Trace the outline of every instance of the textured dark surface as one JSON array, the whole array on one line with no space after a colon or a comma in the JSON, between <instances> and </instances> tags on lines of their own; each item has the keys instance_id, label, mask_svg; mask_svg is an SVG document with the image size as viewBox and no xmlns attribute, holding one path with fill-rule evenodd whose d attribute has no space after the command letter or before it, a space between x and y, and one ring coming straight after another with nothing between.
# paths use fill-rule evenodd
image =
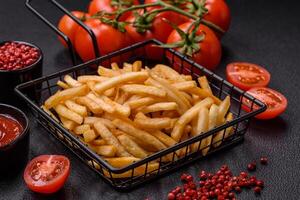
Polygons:
<instances>
[{"instance_id":1,"label":"textured dark surface","mask_svg":"<svg viewBox=\"0 0 300 200\"><path fill-rule=\"evenodd\" d=\"M300 119L298 101L299 96L300 54L300 17L299 13L300 7L296 0L283 1L277 0L228 0L232 13L232 25L230 30L223 40L224 57L217 73L224 77L224 72L226 64L232 61L248 61L261 64L271 72L272 76L270 87L275 88L285 94L289 101L288 109L281 117L270 121L253 121L243 143L227 151L215 155L153 182L146 184L139 188L128 193L120 193L115 191L102 181L100 177L88 168L77 158L61 144L53 138L31 118L31 127L30 158L43 154L62 154L71 158L72 168L71 174L64 188L55 195L47 197L32 193L25 186L22 177L22 171L13 173L7 177L0 177L0 199L58 199L104 199L108 200L119 199L144 199L148 197L153 200L165 199L168 191L179 183L179 175L183 172L188 172L196 175L198 171L203 170L216 171L222 164L227 163L235 173L244 169L247 163L265 154L270 160L268 167L259 166L256 175L265 180L266 187L258 199L281 199L298 200L300 195L300 174L299 170L300 164ZM66 54L53 32L33 16L25 7L22 0L10 0L0 2L0 40L22 40L35 43L42 48L45 57L44 64L44 74L48 74L65 68L71 65ZM46 11L47 15L55 22L61 14L46 3L39 3L42 10ZM83 9L87 6L88 0L68 1L59 1L73 9L78 8ZM240 199L256 199L252 191L247 191L237 196Z\"/></svg>"}]
</instances>

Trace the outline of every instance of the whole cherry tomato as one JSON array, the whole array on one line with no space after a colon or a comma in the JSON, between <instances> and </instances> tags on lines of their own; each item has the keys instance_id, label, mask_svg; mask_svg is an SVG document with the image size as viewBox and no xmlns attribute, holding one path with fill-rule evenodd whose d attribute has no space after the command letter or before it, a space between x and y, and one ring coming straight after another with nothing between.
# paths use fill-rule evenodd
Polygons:
<instances>
[{"instance_id":1,"label":"whole cherry tomato","mask_svg":"<svg viewBox=\"0 0 300 200\"><path fill-rule=\"evenodd\" d=\"M206 26L201 24L198 28L196 32L198 36L202 34L204 36L203 40L196 44L197 45L198 45L200 50L197 52L193 53L191 59L195 61L197 63L208 69L213 70L217 67L220 62L222 53L220 41L219 40L211 29ZM177 42L182 41L182 39L178 32L175 29L170 35L167 41L168 45L169 44ZM192 24L192 22L188 22L177 27L186 33ZM178 59L177 63L181 63ZM178 50L180 49L176 48L174 49Z\"/></svg>"},{"instance_id":2,"label":"whole cherry tomato","mask_svg":"<svg viewBox=\"0 0 300 200\"><path fill-rule=\"evenodd\" d=\"M63 186L67 179L69 175L70 171L70 163L69 159L64 156L58 155L42 155L35 158L28 163L24 172L24 178L25 182L30 189L35 192L41 193L48 194L56 192Z\"/></svg>"},{"instance_id":3,"label":"whole cherry tomato","mask_svg":"<svg viewBox=\"0 0 300 200\"><path fill-rule=\"evenodd\" d=\"M113 27L102 22L98 19L89 19L84 23L91 28L97 39L97 42L101 55L104 55L128 46L132 43L130 38L126 32L124 33ZM77 52L83 61L87 61L95 58L94 48L93 46L92 39L88 33L84 29L80 27L76 32L75 41L75 48Z\"/></svg>"},{"instance_id":4,"label":"whole cherry tomato","mask_svg":"<svg viewBox=\"0 0 300 200\"><path fill-rule=\"evenodd\" d=\"M114 11L118 10L118 7L114 5L113 6L112 0L92 0L89 6L88 12L92 15L96 14L97 12L104 11L110 13L114 12ZM138 5L139 3L139 1L137 0L120 0L118 1L122 1L126 3L131 3L134 5ZM120 20L123 21L132 14L130 13L132 12L128 12L121 16ZM127 7L126 5L125 7Z\"/></svg>"},{"instance_id":5,"label":"whole cherry tomato","mask_svg":"<svg viewBox=\"0 0 300 200\"><path fill-rule=\"evenodd\" d=\"M74 45L75 35L75 34L77 30L80 25L79 25L71 18L67 15L64 15L60 20L58 25L58 29L63 32L66 36L68 36L72 44ZM76 18L81 19L88 18L89 16L90 15L80 11L73 11L71 12ZM67 45L65 41L60 37L59 38L59 39L63 45L67 47Z\"/></svg>"}]
</instances>

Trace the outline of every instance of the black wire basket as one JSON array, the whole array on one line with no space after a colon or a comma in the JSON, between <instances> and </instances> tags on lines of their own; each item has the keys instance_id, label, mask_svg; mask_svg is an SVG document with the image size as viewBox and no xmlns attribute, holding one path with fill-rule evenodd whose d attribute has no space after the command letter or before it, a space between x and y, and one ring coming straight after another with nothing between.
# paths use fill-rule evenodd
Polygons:
<instances>
[{"instance_id":1,"label":"black wire basket","mask_svg":"<svg viewBox=\"0 0 300 200\"><path fill-rule=\"evenodd\" d=\"M250 119L256 115L264 111L266 107L263 103L239 89L215 74L200 66L193 61L171 49L163 49L164 55L159 63L165 64L173 68L180 73L192 76L194 80L203 75L207 77L214 95L222 99L229 95L231 98L231 104L230 111L234 116L233 120L223 125L217 127L201 135L189 139L176 145L151 155L144 159L123 168L117 169L112 167L103 159L84 144L73 134L64 128L62 125L40 108L45 100L59 89L56 84L58 80L63 80L64 76L68 74L75 78L84 74L97 74L96 66L100 65L109 66L113 61L127 59L127 62L132 62L136 60L141 60L147 66L151 68L155 64L147 54L147 48L151 45L157 45L162 44L155 40L150 40L140 43L138 43L123 49L88 62L20 85L16 87L16 91L27 103L33 111L34 115L40 124L44 127L55 137L65 145L72 151L85 163L116 189L121 190L127 190L174 170L203 157L202 150L206 148L210 149L207 155L231 146L243 140L245 134L249 126ZM212 143L203 148L200 148L201 141L208 137L220 132L223 132L223 137L214 143L222 143L217 147ZM198 151L191 153L188 150L192 144L198 144ZM229 137L224 137L226 131L229 127L233 127L233 134ZM153 169L148 168L153 161L159 162L157 168ZM125 172L130 177L121 179L115 177ZM176 159L176 152L183 149L184 155ZM173 158L168 162L164 162L163 158L168 155ZM26 91L34 91L35 97L30 96ZM247 107L251 112L245 112L241 107Z\"/></svg>"}]
</instances>

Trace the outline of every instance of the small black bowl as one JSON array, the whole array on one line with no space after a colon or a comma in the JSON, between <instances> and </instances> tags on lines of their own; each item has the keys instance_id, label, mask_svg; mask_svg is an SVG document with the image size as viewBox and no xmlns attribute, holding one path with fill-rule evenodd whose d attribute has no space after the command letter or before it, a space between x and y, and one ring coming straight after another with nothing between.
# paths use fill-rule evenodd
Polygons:
<instances>
[{"instance_id":1,"label":"small black bowl","mask_svg":"<svg viewBox=\"0 0 300 200\"><path fill-rule=\"evenodd\" d=\"M17 120L22 126L23 130L18 137L8 144L3 146L0 146L0 174L4 173L8 173L14 170L20 169L24 166L28 159L29 143L29 121L25 114L22 111L15 107L8 105L4 104L0 104L0 114L2 114L10 116Z\"/></svg>"},{"instance_id":2,"label":"small black bowl","mask_svg":"<svg viewBox=\"0 0 300 200\"><path fill-rule=\"evenodd\" d=\"M21 101L14 91L15 86L19 85L19 84L33 80L38 78L42 76L43 60L43 55L41 49L37 46L26 42L18 41L3 41L5 42L0 42L0 46L4 45L7 42L12 42L26 45L38 49L40 55L36 62L32 64L31 65L21 69L9 71L7 70L0 70L0 102L4 103L8 103L16 106L18 105L19 107ZM29 95L35 98L34 94L35 95L33 91L29 91Z\"/></svg>"}]
</instances>

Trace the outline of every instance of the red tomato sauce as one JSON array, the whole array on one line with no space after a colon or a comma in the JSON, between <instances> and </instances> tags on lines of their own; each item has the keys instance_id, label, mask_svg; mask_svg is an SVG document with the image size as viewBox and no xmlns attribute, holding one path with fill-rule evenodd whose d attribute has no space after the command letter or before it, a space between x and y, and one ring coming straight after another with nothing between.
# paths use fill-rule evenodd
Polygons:
<instances>
[{"instance_id":1,"label":"red tomato sauce","mask_svg":"<svg viewBox=\"0 0 300 200\"><path fill-rule=\"evenodd\" d=\"M0 114L0 147L3 146L4 146L10 143L20 135L23 130L23 128L19 122L15 119L10 116L6 115Z\"/></svg>"}]
</instances>

